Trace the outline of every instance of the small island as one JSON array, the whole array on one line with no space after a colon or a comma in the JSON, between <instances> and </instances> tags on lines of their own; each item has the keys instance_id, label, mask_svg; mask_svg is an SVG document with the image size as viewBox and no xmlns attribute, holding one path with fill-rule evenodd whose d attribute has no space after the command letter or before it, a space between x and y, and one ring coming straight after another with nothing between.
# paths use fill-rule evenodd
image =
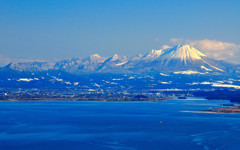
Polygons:
<instances>
[{"instance_id":1,"label":"small island","mask_svg":"<svg viewBox=\"0 0 240 150\"><path fill-rule=\"evenodd\" d=\"M182 111L180 112L185 112L200 113L229 113L236 114L240 114L240 106L239 104L235 104L233 105L229 105L225 106L227 105L222 105L222 107L214 107L210 110L206 110L194 111Z\"/></svg>"}]
</instances>

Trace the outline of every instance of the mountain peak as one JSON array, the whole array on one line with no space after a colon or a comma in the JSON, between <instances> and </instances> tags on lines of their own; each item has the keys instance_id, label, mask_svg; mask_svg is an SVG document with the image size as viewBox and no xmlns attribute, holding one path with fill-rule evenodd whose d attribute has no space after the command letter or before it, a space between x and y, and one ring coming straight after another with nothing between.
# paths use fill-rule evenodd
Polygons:
<instances>
[{"instance_id":1,"label":"mountain peak","mask_svg":"<svg viewBox=\"0 0 240 150\"><path fill-rule=\"evenodd\" d=\"M193 46L186 44L181 44L177 45L178 47L191 48Z\"/></svg>"},{"instance_id":2,"label":"mountain peak","mask_svg":"<svg viewBox=\"0 0 240 150\"><path fill-rule=\"evenodd\" d=\"M147 58L155 58L159 57L162 53L164 51L160 50L151 50L151 51L142 57Z\"/></svg>"},{"instance_id":3,"label":"mountain peak","mask_svg":"<svg viewBox=\"0 0 240 150\"><path fill-rule=\"evenodd\" d=\"M120 56L116 54L114 54L111 58L112 61L114 61L118 59L119 59Z\"/></svg>"},{"instance_id":4,"label":"mountain peak","mask_svg":"<svg viewBox=\"0 0 240 150\"><path fill-rule=\"evenodd\" d=\"M188 70L190 69L196 71L205 71L210 72L219 71L223 72L226 68L222 63L209 58L204 54L199 51L190 45L177 45L171 48L156 50L152 50L143 56L142 55L138 55L134 57L118 56L120 55L115 54L109 57L102 57L97 54L94 54L87 57L79 58L74 58L61 61L54 64L44 63L24 63L10 64L9 68L22 71L33 71L37 70L42 71L42 70L59 69L65 71L77 73L84 72L109 72L113 72L117 71L122 72L133 72L156 71L177 71Z\"/></svg>"},{"instance_id":5,"label":"mountain peak","mask_svg":"<svg viewBox=\"0 0 240 150\"><path fill-rule=\"evenodd\" d=\"M95 57L97 58L102 57L98 54L93 54L91 55L89 56L91 57Z\"/></svg>"},{"instance_id":6,"label":"mountain peak","mask_svg":"<svg viewBox=\"0 0 240 150\"><path fill-rule=\"evenodd\" d=\"M170 49L168 49L166 50L163 55L166 57L166 56L170 59L180 59L180 60L185 62L186 63L188 61L200 60L203 58L201 57L206 57L206 55L202 53L193 47L189 45L178 45Z\"/></svg>"},{"instance_id":7,"label":"mountain peak","mask_svg":"<svg viewBox=\"0 0 240 150\"><path fill-rule=\"evenodd\" d=\"M88 60L89 60L93 63L101 63L105 61L105 58L100 56L99 54L93 54L92 56L91 54L89 58L88 56Z\"/></svg>"}]
</instances>

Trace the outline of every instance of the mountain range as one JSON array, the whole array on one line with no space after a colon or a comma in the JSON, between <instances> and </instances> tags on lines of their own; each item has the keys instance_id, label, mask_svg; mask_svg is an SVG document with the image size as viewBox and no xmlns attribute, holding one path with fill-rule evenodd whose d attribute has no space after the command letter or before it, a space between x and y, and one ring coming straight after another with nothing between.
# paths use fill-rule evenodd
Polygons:
<instances>
[{"instance_id":1,"label":"mountain range","mask_svg":"<svg viewBox=\"0 0 240 150\"><path fill-rule=\"evenodd\" d=\"M224 61L215 60L189 45L178 45L171 48L156 50L152 50L144 55L137 55L132 57L115 55L108 57L101 57L100 55L96 54L86 57L72 58L59 61L55 63L45 62L11 63L4 67L0 67L0 88L17 87L51 87L55 88L64 87L74 87L90 89L95 88L103 88L108 89L110 88L127 89L131 88L136 89L140 88L141 89L151 88L158 89L195 89L202 88L206 89L219 88L229 88L240 89L240 80L239 65L230 64Z\"/></svg>"},{"instance_id":2,"label":"mountain range","mask_svg":"<svg viewBox=\"0 0 240 150\"><path fill-rule=\"evenodd\" d=\"M88 57L73 58L64 60L54 63L43 62L23 63L12 63L6 66L13 70L33 72L40 71L54 70L58 70L76 74L83 73L131 73L164 72L184 71L188 70L197 71L201 73L212 72L223 72L236 69L236 65L234 65L221 61L215 60L210 58L193 47L189 45L178 45L172 48L157 50L152 50L148 53L144 55L138 55L133 57L129 57L125 56L122 57L116 54L112 56L108 57L102 57L97 54L94 54Z\"/></svg>"}]
</instances>

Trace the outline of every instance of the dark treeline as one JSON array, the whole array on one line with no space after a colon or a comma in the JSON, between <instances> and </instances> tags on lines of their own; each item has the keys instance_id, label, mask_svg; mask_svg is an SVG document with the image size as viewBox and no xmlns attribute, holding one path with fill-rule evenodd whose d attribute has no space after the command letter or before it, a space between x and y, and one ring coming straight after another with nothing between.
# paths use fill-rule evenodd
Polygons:
<instances>
[{"instance_id":1,"label":"dark treeline","mask_svg":"<svg viewBox=\"0 0 240 150\"><path fill-rule=\"evenodd\" d=\"M217 99L226 100L230 100L232 102L238 102L239 104L240 100L240 90L233 90L235 91L229 90L216 90L212 91L198 91L193 93L194 95L195 96L204 97L209 100Z\"/></svg>"}]
</instances>

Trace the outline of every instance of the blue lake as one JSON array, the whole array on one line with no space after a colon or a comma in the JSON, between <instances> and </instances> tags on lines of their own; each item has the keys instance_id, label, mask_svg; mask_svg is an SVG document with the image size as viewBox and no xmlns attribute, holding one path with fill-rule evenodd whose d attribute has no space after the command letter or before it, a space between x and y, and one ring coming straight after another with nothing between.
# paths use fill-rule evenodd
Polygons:
<instances>
[{"instance_id":1,"label":"blue lake","mask_svg":"<svg viewBox=\"0 0 240 150\"><path fill-rule=\"evenodd\" d=\"M0 149L3 150L102 150L120 149L123 150L139 150L143 149L150 150L174 150L178 149L185 150L200 150L204 149L209 150L213 149L224 150L236 150L240 149L240 114L221 114L199 113L192 113L180 112L186 110L203 110L229 103L228 101L210 101L197 99L195 100L171 100L155 102L96 102L74 101L4 101L0 102Z\"/></svg>"}]
</instances>

